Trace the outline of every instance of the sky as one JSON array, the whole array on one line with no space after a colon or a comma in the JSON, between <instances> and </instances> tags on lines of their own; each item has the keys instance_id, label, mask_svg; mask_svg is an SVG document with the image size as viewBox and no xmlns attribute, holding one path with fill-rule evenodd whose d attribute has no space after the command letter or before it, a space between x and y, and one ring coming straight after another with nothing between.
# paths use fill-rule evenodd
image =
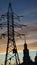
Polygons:
<instances>
[{"instance_id":1,"label":"sky","mask_svg":"<svg viewBox=\"0 0 37 65\"><path fill-rule=\"evenodd\" d=\"M23 17L24 18L20 18L20 23L18 20L17 23L28 25L27 26L27 27L23 29L24 30L19 33L23 33L27 32L26 35L26 41L28 45L28 49L32 51L33 50L37 51L35 50L37 50L37 0L0 0L0 15L1 15L8 11L9 2L11 2L13 11L15 13L18 15L22 15ZM1 40L0 38L0 54L6 52L7 38L3 39ZM24 46L25 39L24 38L22 39L16 39L17 50L18 49L21 53L23 50L22 51L23 48L23 44ZM6 29L5 27L2 32L2 30L1 29L0 33L5 31ZM35 57L35 53L34 51L34 55ZM20 31L19 29L18 32ZM0 22L1 24L1 20ZM6 42L6 43L5 44L5 42ZM17 45L17 43L18 43L18 44Z\"/></svg>"}]
</instances>

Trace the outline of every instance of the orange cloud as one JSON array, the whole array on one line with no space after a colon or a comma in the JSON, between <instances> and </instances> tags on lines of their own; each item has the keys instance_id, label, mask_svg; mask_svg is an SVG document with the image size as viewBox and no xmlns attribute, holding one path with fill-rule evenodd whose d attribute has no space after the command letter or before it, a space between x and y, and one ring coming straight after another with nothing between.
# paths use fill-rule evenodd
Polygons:
<instances>
[{"instance_id":1,"label":"orange cloud","mask_svg":"<svg viewBox=\"0 0 37 65\"><path fill-rule=\"evenodd\" d=\"M37 44L35 43L33 44L26 44L28 45L28 49L31 50L37 50ZM19 52L22 51L23 51L24 47L23 45L19 45L18 44L17 49ZM5 53L6 51L6 47L2 47L1 49L0 47L0 53Z\"/></svg>"}]
</instances>

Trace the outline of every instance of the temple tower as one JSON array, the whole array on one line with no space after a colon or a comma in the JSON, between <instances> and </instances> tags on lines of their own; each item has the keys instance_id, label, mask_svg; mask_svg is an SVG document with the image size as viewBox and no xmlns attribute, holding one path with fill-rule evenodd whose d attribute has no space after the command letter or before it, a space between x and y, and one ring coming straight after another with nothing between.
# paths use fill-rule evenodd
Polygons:
<instances>
[{"instance_id":1,"label":"temple tower","mask_svg":"<svg viewBox=\"0 0 37 65\"><path fill-rule=\"evenodd\" d=\"M30 62L30 60L29 51L27 47L26 41L25 41L23 53L23 62L27 62L26 63Z\"/></svg>"}]
</instances>

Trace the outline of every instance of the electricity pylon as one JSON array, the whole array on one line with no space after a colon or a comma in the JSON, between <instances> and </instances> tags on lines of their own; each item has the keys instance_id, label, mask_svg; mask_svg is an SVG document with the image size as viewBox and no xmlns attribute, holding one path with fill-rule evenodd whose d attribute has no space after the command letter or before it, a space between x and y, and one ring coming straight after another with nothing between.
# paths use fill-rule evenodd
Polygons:
<instances>
[{"instance_id":1,"label":"electricity pylon","mask_svg":"<svg viewBox=\"0 0 37 65\"><path fill-rule=\"evenodd\" d=\"M8 41L7 41L6 57L5 57L5 64L4 65L8 65L8 62L9 62L9 64L11 64L11 59L12 59L12 57L14 57L16 61L16 65L20 64L19 56L18 56L17 47L16 48L15 37L14 36L16 35L14 34L14 15L12 9L11 3L9 3L8 12L7 12L7 33L8 33ZM12 52L12 55L11 55ZM12 55L13 55L13 56Z\"/></svg>"}]
</instances>

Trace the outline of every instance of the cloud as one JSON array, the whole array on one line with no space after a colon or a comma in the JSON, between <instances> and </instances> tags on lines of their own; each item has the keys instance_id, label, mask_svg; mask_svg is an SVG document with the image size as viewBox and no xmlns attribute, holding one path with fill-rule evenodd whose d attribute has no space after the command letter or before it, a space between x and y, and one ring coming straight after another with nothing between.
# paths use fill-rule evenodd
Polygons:
<instances>
[{"instance_id":1,"label":"cloud","mask_svg":"<svg viewBox=\"0 0 37 65\"><path fill-rule=\"evenodd\" d=\"M33 26L31 22L31 25L28 25L27 30L28 34L27 32L26 39L26 41L28 45L29 50L37 50L37 24L33 24ZM0 39L0 53L2 53L6 52L7 40L7 38L3 39ZM16 43L18 51L22 51L23 50L23 46L24 44L25 38L21 39L21 38L17 39L16 38ZM30 23L29 22L29 24L30 24Z\"/></svg>"},{"instance_id":2,"label":"cloud","mask_svg":"<svg viewBox=\"0 0 37 65\"><path fill-rule=\"evenodd\" d=\"M37 16L37 8L32 8L26 9L26 8L20 12L20 15L29 16Z\"/></svg>"},{"instance_id":3,"label":"cloud","mask_svg":"<svg viewBox=\"0 0 37 65\"><path fill-rule=\"evenodd\" d=\"M31 38L27 39L27 42L26 40L28 47L28 49L31 50L37 50L37 39L29 39ZM7 41L6 39L2 39L4 40L0 40L1 41L0 44L0 53L6 53ZM17 48L18 52L19 52L23 51L24 47L24 42L25 44L24 40L21 39L20 41L20 39L16 41Z\"/></svg>"},{"instance_id":4,"label":"cloud","mask_svg":"<svg viewBox=\"0 0 37 65\"><path fill-rule=\"evenodd\" d=\"M27 27L23 27L22 29L18 28L14 29L16 30L16 32L24 34L23 33L25 34L26 32L26 39L28 46L28 48L31 50L35 50L33 49L37 50L37 21L35 22L34 20L33 22L29 22L23 23L27 25ZM7 38L3 39L0 39L0 53L2 53L6 52L7 40ZM25 39L25 37L22 38L24 39L18 38L20 39L16 39L16 43L18 51L22 51ZM4 28L4 29L0 31L1 34L3 32L4 33L7 29L8 28Z\"/></svg>"}]
</instances>

